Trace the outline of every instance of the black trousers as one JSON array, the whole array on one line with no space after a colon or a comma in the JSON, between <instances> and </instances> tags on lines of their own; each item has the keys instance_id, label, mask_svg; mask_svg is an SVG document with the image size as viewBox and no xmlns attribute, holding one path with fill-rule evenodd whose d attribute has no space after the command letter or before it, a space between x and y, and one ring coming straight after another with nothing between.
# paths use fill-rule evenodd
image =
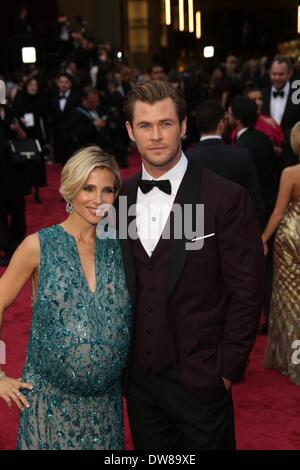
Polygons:
<instances>
[{"instance_id":1,"label":"black trousers","mask_svg":"<svg viewBox=\"0 0 300 470\"><path fill-rule=\"evenodd\" d=\"M168 369L159 374L144 371L136 362L132 369L132 374L129 381L127 401L129 418L135 450L235 450L234 412L231 392L224 391L223 396L214 401L197 398L184 388L177 378L175 368Z\"/></svg>"},{"instance_id":2,"label":"black trousers","mask_svg":"<svg viewBox=\"0 0 300 470\"><path fill-rule=\"evenodd\" d=\"M25 217L25 200L24 196L16 195L11 195L0 193L0 250L3 250L8 256L12 255L15 250L24 238L26 232Z\"/></svg>"}]
</instances>

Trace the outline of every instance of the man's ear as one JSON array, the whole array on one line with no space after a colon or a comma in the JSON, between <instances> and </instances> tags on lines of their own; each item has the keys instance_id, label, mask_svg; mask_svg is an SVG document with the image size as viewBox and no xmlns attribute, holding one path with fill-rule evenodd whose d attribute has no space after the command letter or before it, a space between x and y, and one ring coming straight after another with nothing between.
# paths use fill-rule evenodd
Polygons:
<instances>
[{"instance_id":1,"label":"man's ear","mask_svg":"<svg viewBox=\"0 0 300 470\"><path fill-rule=\"evenodd\" d=\"M126 121L126 128L130 139L134 142L135 142L135 140L133 132L132 127L129 121Z\"/></svg>"},{"instance_id":2,"label":"man's ear","mask_svg":"<svg viewBox=\"0 0 300 470\"><path fill-rule=\"evenodd\" d=\"M186 135L187 125L187 118L185 117L181 124L181 138L182 138Z\"/></svg>"}]
</instances>

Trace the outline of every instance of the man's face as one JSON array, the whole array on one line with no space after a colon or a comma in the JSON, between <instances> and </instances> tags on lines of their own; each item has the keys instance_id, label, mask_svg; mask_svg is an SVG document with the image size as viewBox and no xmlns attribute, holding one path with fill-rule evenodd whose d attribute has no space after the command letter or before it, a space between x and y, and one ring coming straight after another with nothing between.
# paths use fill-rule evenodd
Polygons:
<instances>
[{"instance_id":1,"label":"man's face","mask_svg":"<svg viewBox=\"0 0 300 470\"><path fill-rule=\"evenodd\" d=\"M72 85L70 81L67 77L60 77L57 82L57 85L59 89L60 93L65 93L69 91L71 89Z\"/></svg>"},{"instance_id":2,"label":"man's face","mask_svg":"<svg viewBox=\"0 0 300 470\"><path fill-rule=\"evenodd\" d=\"M257 107L258 114L259 112L260 114L262 109L263 103L262 94L260 90L258 90L248 91L247 96L253 101L254 101Z\"/></svg>"},{"instance_id":3,"label":"man's face","mask_svg":"<svg viewBox=\"0 0 300 470\"><path fill-rule=\"evenodd\" d=\"M274 61L271 67L270 72L270 79L272 83L272 84L275 88L279 89L283 88L289 79L291 78L292 72L286 63L280 63L276 61Z\"/></svg>"},{"instance_id":4,"label":"man's face","mask_svg":"<svg viewBox=\"0 0 300 470\"><path fill-rule=\"evenodd\" d=\"M172 168L179 160L181 156L181 138L185 135L186 129L186 119L180 124L175 104L170 97L152 104L137 101L134 106L133 119L133 123L126 122L126 126L130 137L136 144L146 169L151 170L160 171L162 174Z\"/></svg>"},{"instance_id":5,"label":"man's face","mask_svg":"<svg viewBox=\"0 0 300 470\"><path fill-rule=\"evenodd\" d=\"M157 67L153 67L151 71L150 78L153 80L164 80L165 78L165 76L163 68L160 66L155 66Z\"/></svg>"},{"instance_id":6,"label":"man's face","mask_svg":"<svg viewBox=\"0 0 300 470\"><path fill-rule=\"evenodd\" d=\"M100 103L99 97L97 93L89 93L86 99L83 99L83 106L92 111L96 111L96 110Z\"/></svg>"}]
</instances>

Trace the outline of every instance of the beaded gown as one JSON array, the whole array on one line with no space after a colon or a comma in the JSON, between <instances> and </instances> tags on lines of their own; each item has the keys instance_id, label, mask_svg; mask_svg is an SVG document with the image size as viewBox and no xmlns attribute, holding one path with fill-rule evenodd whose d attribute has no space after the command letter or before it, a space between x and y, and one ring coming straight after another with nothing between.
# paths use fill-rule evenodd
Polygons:
<instances>
[{"instance_id":1,"label":"beaded gown","mask_svg":"<svg viewBox=\"0 0 300 470\"><path fill-rule=\"evenodd\" d=\"M268 344L265 356L264 366L268 368L273 368L278 370L289 377L291 381L300 386L300 373L299 354L296 353L299 346L295 342L300 340L300 198L292 200L289 204L284 218L277 231L274 244L274 274L271 307L269 323L269 331Z\"/></svg>"},{"instance_id":2,"label":"beaded gown","mask_svg":"<svg viewBox=\"0 0 300 470\"><path fill-rule=\"evenodd\" d=\"M37 292L33 299L33 312L30 336L22 380L33 384L33 391L23 391L31 406L20 414L17 448L21 450L80 450L123 449L122 387L122 374L127 358L131 333L131 305L126 286L119 243L117 239L95 239L96 293L92 294L83 271L75 238L58 225L38 231L41 247L39 283Z\"/></svg>"}]
</instances>

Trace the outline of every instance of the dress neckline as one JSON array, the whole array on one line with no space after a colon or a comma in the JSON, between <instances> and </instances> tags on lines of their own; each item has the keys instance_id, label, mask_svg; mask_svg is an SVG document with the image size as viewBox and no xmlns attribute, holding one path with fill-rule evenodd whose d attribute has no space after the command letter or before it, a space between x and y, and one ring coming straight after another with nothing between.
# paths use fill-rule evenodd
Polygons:
<instances>
[{"instance_id":1,"label":"dress neckline","mask_svg":"<svg viewBox=\"0 0 300 470\"><path fill-rule=\"evenodd\" d=\"M86 276L83 269L79 251L77 243L75 236L66 230L65 229L62 225L58 224L57 224L53 227L57 227L65 234L72 239L74 244L75 244L75 250L79 264L80 268L80 272L83 279L89 292L93 297L97 294L98 286L97 260L96 259L96 249L97 237L95 238L94 251L94 266L95 276L96 290L93 292L91 289Z\"/></svg>"}]
</instances>

